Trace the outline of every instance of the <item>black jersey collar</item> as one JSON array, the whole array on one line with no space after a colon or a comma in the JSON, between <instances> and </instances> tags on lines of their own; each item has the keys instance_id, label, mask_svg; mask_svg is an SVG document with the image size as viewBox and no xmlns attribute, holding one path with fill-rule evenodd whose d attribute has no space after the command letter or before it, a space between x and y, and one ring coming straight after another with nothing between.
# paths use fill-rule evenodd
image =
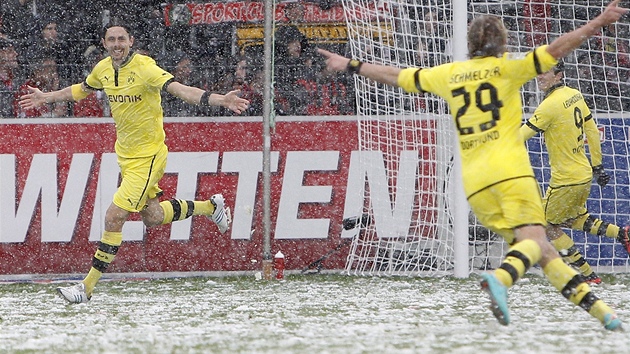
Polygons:
<instances>
[{"instance_id":1,"label":"black jersey collar","mask_svg":"<svg viewBox=\"0 0 630 354\"><path fill-rule=\"evenodd\" d=\"M127 58L118 68L118 69L122 68L128 64L133 58L136 54L137 53L133 52L129 54ZM112 59L112 65L114 64Z\"/></svg>"},{"instance_id":2,"label":"black jersey collar","mask_svg":"<svg viewBox=\"0 0 630 354\"><path fill-rule=\"evenodd\" d=\"M544 95L543 100L547 98L552 92L561 87L564 87L565 85L565 84L561 82L553 85L546 91Z\"/></svg>"}]
</instances>

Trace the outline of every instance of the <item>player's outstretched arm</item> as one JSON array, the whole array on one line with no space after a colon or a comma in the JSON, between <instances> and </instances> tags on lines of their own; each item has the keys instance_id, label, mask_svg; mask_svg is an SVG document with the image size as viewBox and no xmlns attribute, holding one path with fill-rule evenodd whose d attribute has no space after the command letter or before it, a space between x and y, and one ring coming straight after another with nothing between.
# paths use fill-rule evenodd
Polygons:
<instances>
[{"instance_id":1,"label":"player's outstretched arm","mask_svg":"<svg viewBox=\"0 0 630 354\"><path fill-rule=\"evenodd\" d=\"M630 10L626 8L619 7L620 0L615 0L610 3L600 15L579 28L571 32L565 34L556 39L548 46L547 51L557 59L563 58L576 49L589 38L594 35L603 27L616 22L625 14Z\"/></svg>"},{"instance_id":2,"label":"player's outstretched arm","mask_svg":"<svg viewBox=\"0 0 630 354\"><path fill-rule=\"evenodd\" d=\"M318 48L317 51L326 58L326 64L329 71L347 71L358 74L378 82L392 86L398 87L397 79L401 69L395 67L379 65L354 61L350 59L323 49Z\"/></svg>"},{"instance_id":3,"label":"player's outstretched arm","mask_svg":"<svg viewBox=\"0 0 630 354\"><path fill-rule=\"evenodd\" d=\"M183 100L188 103L204 106L222 106L238 114L243 113L249 106L249 101L238 96L240 92L240 90L229 91L226 95L214 93L210 93L199 88L186 85L176 82L172 82L166 87L167 92Z\"/></svg>"},{"instance_id":4,"label":"player's outstretched arm","mask_svg":"<svg viewBox=\"0 0 630 354\"><path fill-rule=\"evenodd\" d=\"M522 137L524 142L525 142L537 134L537 131L533 130L529 125L528 127L528 123L524 123L526 124L521 125L520 130L521 137Z\"/></svg>"},{"instance_id":5,"label":"player's outstretched arm","mask_svg":"<svg viewBox=\"0 0 630 354\"><path fill-rule=\"evenodd\" d=\"M593 118L586 120L583 124L583 130L586 137L588 143L590 159L593 166L602 165L602 152L600 136L600 132L594 119Z\"/></svg>"},{"instance_id":6,"label":"player's outstretched arm","mask_svg":"<svg viewBox=\"0 0 630 354\"><path fill-rule=\"evenodd\" d=\"M233 90L224 95L214 93L209 96L209 100L210 104L216 104L225 107L238 114L243 113L249 106L249 101L240 97L240 90Z\"/></svg>"},{"instance_id":7,"label":"player's outstretched arm","mask_svg":"<svg viewBox=\"0 0 630 354\"><path fill-rule=\"evenodd\" d=\"M24 109L30 109L38 107L44 104L62 101L73 101L72 88L73 87L69 86L60 90L48 92L45 93L35 87L27 86L29 93L24 95L20 96L19 102L20 106Z\"/></svg>"}]
</instances>

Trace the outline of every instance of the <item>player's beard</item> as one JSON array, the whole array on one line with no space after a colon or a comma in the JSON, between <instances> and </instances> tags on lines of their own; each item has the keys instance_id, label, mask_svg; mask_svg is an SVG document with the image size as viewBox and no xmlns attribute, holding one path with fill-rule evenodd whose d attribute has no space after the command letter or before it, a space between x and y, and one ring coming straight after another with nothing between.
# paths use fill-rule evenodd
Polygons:
<instances>
[{"instance_id":1,"label":"player's beard","mask_svg":"<svg viewBox=\"0 0 630 354\"><path fill-rule=\"evenodd\" d=\"M115 52L119 50L118 48L114 48L110 53L111 58L112 56L112 61L118 66L123 64L128 60L130 52L130 48L124 49L122 49L122 53L120 54L120 58L116 58L118 57L113 54L118 54Z\"/></svg>"}]
</instances>

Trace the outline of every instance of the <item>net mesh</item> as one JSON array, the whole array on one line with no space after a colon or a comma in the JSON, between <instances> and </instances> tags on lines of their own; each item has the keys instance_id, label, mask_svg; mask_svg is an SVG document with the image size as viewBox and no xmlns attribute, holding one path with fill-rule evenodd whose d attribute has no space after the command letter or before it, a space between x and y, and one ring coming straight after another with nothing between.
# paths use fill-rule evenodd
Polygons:
<instances>
[{"instance_id":1,"label":"net mesh","mask_svg":"<svg viewBox=\"0 0 630 354\"><path fill-rule=\"evenodd\" d=\"M354 239L347 264L347 271L359 274L416 274L420 272L441 273L449 272L453 266L453 234L450 221L449 175L452 167L453 134L449 121L441 118L446 111L444 102L433 97L405 94L400 90L357 76L355 80L358 101L360 160L365 172L365 213L372 213L374 223ZM423 66L442 63L450 58L445 51L451 31L449 26L439 24L437 20L427 24L422 19L439 15L430 11L431 3L408 4L380 3L355 1L345 3L352 56L364 62L406 66ZM448 16L447 8L443 7L440 16Z\"/></svg>"},{"instance_id":2,"label":"net mesh","mask_svg":"<svg viewBox=\"0 0 630 354\"><path fill-rule=\"evenodd\" d=\"M497 268L507 250L503 240L480 225L472 214L468 219L468 235L453 235L453 187L451 183L454 134L447 108L442 100L430 95L417 96L355 76L361 160L365 180L363 212L371 215L374 222L355 235L345 269L351 274L374 275L424 275L452 273L455 255L453 245L455 238L465 237L468 241L469 267L472 272ZM602 134L603 165L613 178L605 188L593 185L587 208L592 215L623 227L628 223L630 191L628 171L627 113L630 109L629 94L630 45L627 38L630 31L627 21L605 29L565 59L566 84L580 90L589 104ZM452 40L454 35L452 1L432 1L428 0L375 2L359 0L344 0L351 56L364 62L404 67L426 67L453 60ZM509 34L509 52L526 52L582 25L602 11L602 1L565 1L558 3L541 0L537 1L468 1L468 19L485 14L498 15L503 19ZM599 272L622 272L628 270L628 255L618 241L611 238L593 236L581 231L567 231L592 266ZM546 189L550 174L543 137L536 136L528 141L531 160L542 189ZM534 79L522 88L524 119L528 118L542 99Z\"/></svg>"}]
</instances>

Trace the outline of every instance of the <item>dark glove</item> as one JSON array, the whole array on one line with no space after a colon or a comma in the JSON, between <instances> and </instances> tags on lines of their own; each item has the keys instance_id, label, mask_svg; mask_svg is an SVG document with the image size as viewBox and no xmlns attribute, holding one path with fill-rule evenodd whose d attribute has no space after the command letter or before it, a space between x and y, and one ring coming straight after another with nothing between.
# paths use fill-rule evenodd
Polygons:
<instances>
[{"instance_id":1,"label":"dark glove","mask_svg":"<svg viewBox=\"0 0 630 354\"><path fill-rule=\"evenodd\" d=\"M593 172L593 178L596 178L597 183L602 187L606 186L610 179L610 175L607 174L604 170L604 169L603 165L599 165L597 166L593 166L592 170Z\"/></svg>"},{"instance_id":2,"label":"dark glove","mask_svg":"<svg viewBox=\"0 0 630 354\"><path fill-rule=\"evenodd\" d=\"M344 230L350 230L360 225L360 227L364 228L371 224L371 218L368 214L364 214L360 217L352 217L346 218L342 220L342 223Z\"/></svg>"}]
</instances>

